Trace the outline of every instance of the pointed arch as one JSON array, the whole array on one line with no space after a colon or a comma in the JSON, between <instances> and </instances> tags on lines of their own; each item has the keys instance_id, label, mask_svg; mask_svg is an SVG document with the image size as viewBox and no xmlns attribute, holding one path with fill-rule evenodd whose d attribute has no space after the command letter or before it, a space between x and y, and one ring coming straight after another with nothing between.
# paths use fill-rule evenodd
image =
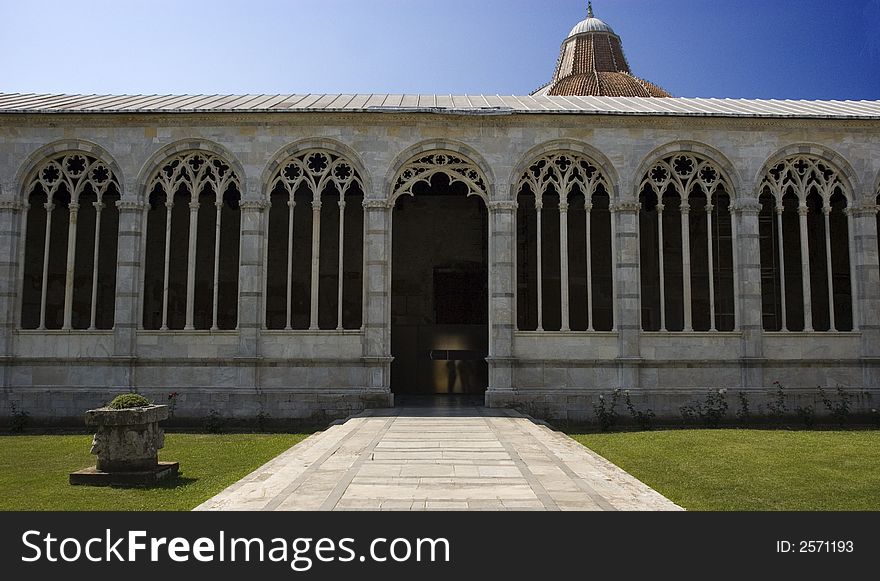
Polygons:
<instances>
[{"instance_id":1,"label":"pointed arch","mask_svg":"<svg viewBox=\"0 0 880 581\"><path fill-rule=\"evenodd\" d=\"M635 173L636 179L633 199L638 200L642 193L642 182L644 177L658 160L672 158L679 154L686 155L690 154L712 164L717 171L720 177L727 185L731 195L735 197L741 192L748 191L744 188L742 179L735 166L726 155L719 150L705 143L694 141L676 141L659 146L646 155L640 163Z\"/></svg>"},{"instance_id":2,"label":"pointed arch","mask_svg":"<svg viewBox=\"0 0 880 581\"><path fill-rule=\"evenodd\" d=\"M281 167L290 159L305 151L314 150L323 151L342 159L353 168L365 192L372 192L372 177L359 155L356 151L344 143L328 138L310 138L297 141L284 146L275 153L262 171L260 179L261 191L266 196L271 189L270 183L278 173Z\"/></svg>"},{"instance_id":3,"label":"pointed arch","mask_svg":"<svg viewBox=\"0 0 880 581\"><path fill-rule=\"evenodd\" d=\"M64 139L49 143L32 152L18 168L13 181L16 186L16 191L23 196L22 200L27 199L26 187L37 170L37 166L46 160L60 154L71 152L77 152L101 160L108 168L114 177L116 182L121 185L125 183L124 173L115 159L106 149L96 143L82 139ZM120 192L121 196L125 192Z\"/></svg>"},{"instance_id":4,"label":"pointed arch","mask_svg":"<svg viewBox=\"0 0 880 581\"><path fill-rule=\"evenodd\" d=\"M495 197L493 172L487 162L478 152L466 144L449 141L424 141L410 147L397 155L386 174L384 191L387 192L387 204L392 206L400 195L407 194L412 195L411 189L415 184L426 181L438 173L445 173L451 181L463 183L468 189L468 195L479 195L487 205Z\"/></svg>"},{"instance_id":5,"label":"pointed arch","mask_svg":"<svg viewBox=\"0 0 880 581\"><path fill-rule=\"evenodd\" d=\"M802 157L819 161L836 172L841 184L845 190L848 199L854 199L853 192L861 191L859 178L852 166L843 156L836 151L823 145L814 143L795 143L781 148L769 156L754 179L754 183L761 184L769 172L787 159Z\"/></svg>"},{"instance_id":6,"label":"pointed arch","mask_svg":"<svg viewBox=\"0 0 880 581\"><path fill-rule=\"evenodd\" d=\"M171 158L186 152L202 152L218 158L228 165L238 181L239 185L243 187L247 180L247 176L241 163L231 151L221 144L206 139L195 138L176 141L160 148L153 153L142 166L138 174L136 182L136 190L140 200L146 202L149 195L148 184Z\"/></svg>"},{"instance_id":7,"label":"pointed arch","mask_svg":"<svg viewBox=\"0 0 880 581\"><path fill-rule=\"evenodd\" d=\"M620 179L614 164L600 151L587 143L573 140L553 140L539 145L532 148L522 156L514 167L508 179L511 189L510 194L513 200L518 195L519 189L517 184L521 177L536 160L547 154L554 153L566 153L573 156L579 156L587 159L598 168L605 179L608 192L614 202L618 199Z\"/></svg>"}]
</instances>

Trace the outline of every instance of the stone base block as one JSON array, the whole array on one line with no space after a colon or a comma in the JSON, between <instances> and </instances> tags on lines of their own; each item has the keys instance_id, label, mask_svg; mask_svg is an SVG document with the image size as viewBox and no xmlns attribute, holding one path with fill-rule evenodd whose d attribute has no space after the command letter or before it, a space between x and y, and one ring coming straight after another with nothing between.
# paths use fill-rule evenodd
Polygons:
<instances>
[{"instance_id":1,"label":"stone base block","mask_svg":"<svg viewBox=\"0 0 880 581\"><path fill-rule=\"evenodd\" d=\"M94 467L88 468L69 474L69 484L74 485L103 486L152 486L171 482L177 479L179 472L179 462L159 462L156 467L149 470L130 472L103 472Z\"/></svg>"}]
</instances>

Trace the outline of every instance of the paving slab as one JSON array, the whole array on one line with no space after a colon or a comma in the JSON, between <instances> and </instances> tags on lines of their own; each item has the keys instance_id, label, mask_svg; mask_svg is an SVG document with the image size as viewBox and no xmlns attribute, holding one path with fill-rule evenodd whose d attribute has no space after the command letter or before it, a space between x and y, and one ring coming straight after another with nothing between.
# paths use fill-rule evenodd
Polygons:
<instances>
[{"instance_id":1,"label":"paving slab","mask_svg":"<svg viewBox=\"0 0 880 581\"><path fill-rule=\"evenodd\" d=\"M612 463L563 434L514 410L489 409L474 404L457 407L405 407L365 411L304 440L199 506L194 510L367 510L371 511L558 510L679 510L683 509Z\"/></svg>"}]
</instances>

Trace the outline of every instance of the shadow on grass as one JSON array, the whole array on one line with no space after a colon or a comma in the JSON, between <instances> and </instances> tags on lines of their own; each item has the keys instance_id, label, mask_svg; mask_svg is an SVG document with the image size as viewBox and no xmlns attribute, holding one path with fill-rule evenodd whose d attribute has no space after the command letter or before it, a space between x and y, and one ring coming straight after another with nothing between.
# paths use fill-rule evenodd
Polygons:
<instances>
[{"instance_id":1,"label":"shadow on grass","mask_svg":"<svg viewBox=\"0 0 880 581\"><path fill-rule=\"evenodd\" d=\"M200 478L179 476L177 479L171 482L160 483L155 485L113 485L107 487L112 488L136 490L170 490L185 489L199 481Z\"/></svg>"}]
</instances>

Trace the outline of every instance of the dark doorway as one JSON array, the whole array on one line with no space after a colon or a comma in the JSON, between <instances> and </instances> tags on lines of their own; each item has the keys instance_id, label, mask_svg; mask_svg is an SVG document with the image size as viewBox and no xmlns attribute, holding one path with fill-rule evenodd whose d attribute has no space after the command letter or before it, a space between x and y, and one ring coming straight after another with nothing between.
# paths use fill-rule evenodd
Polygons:
<instances>
[{"instance_id":1,"label":"dark doorway","mask_svg":"<svg viewBox=\"0 0 880 581\"><path fill-rule=\"evenodd\" d=\"M392 310L391 323L393 356L391 386L394 394L483 394L488 386L488 367L486 361L488 350L488 219L486 207L479 196L467 196L467 189L461 184L450 184L446 174L436 174L429 184L419 184L412 196L401 196L395 205L393 219Z\"/></svg>"}]
</instances>

